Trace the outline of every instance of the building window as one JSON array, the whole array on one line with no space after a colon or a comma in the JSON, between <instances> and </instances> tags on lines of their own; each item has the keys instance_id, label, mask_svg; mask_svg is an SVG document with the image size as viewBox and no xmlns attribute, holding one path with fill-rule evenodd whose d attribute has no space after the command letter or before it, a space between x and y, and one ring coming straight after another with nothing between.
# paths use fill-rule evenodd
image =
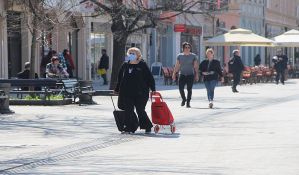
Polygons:
<instances>
[{"instance_id":1,"label":"building window","mask_svg":"<svg viewBox=\"0 0 299 175\"><path fill-rule=\"evenodd\" d=\"M267 8L271 8L271 1L269 0L266 1L266 6Z\"/></svg>"}]
</instances>

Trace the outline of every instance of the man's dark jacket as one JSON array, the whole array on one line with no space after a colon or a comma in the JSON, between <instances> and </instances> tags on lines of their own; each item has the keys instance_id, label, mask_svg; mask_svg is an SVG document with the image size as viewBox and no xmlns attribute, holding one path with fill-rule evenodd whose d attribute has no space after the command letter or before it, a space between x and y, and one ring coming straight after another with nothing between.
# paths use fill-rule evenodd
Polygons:
<instances>
[{"instance_id":1,"label":"man's dark jacket","mask_svg":"<svg viewBox=\"0 0 299 175\"><path fill-rule=\"evenodd\" d=\"M274 67L276 70L277 71L282 71L286 69L287 69L288 57L285 55L277 55L278 60L277 58L276 60L274 59L273 58Z\"/></svg>"},{"instance_id":2,"label":"man's dark jacket","mask_svg":"<svg viewBox=\"0 0 299 175\"><path fill-rule=\"evenodd\" d=\"M243 71L244 67L244 66L240 57L236 55L235 54L228 63L229 67L229 72L232 73L241 73Z\"/></svg>"},{"instance_id":3,"label":"man's dark jacket","mask_svg":"<svg viewBox=\"0 0 299 175\"><path fill-rule=\"evenodd\" d=\"M109 56L107 54L103 54L100 60L100 62L98 68L99 69L106 69L106 71L109 67Z\"/></svg>"}]
</instances>

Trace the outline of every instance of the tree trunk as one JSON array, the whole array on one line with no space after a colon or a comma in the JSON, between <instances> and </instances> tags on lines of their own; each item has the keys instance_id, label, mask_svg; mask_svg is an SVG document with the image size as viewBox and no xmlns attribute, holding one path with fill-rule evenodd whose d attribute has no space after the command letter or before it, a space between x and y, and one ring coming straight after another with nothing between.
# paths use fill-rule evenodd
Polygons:
<instances>
[{"instance_id":1,"label":"tree trunk","mask_svg":"<svg viewBox=\"0 0 299 175\"><path fill-rule=\"evenodd\" d=\"M127 37L122 37L122 39L120 40L116 38L118 37L113 37L113 55L112 72L110 84L110 90L114 90L116 86L117 82L118 73L120 68L124 61L126 53L125 55L125 51L126 52L125 48L127 40Z\"/></svg>"},{"instance_id":2,"label":"tree trunk","mask_svg":"<svg viewBox=\"0 0 299 175\"><path fill-rule=\"evenodd\" d=\"M29 77L32 79L36 78L35 77L35 61L36 45L36 41L37 29L36 31L37 25L37 18L34 14L32 21L33 19L32 24L33 29L32 32L32 39L31 48L30 65L30 73Z\"/></svg>"}]
</instances>

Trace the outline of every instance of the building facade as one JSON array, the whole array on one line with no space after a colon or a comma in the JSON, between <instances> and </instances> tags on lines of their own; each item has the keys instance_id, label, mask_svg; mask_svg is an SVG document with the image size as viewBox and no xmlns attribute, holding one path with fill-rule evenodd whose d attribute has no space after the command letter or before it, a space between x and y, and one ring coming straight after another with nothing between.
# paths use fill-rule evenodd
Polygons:
<instances>
[{"instance_id":1,"label":"building facade","mask_svg":"<svg viewBox=\"0 0 299 175\"><path fill-rule=\"evenodd\" d=\"M140 48L142 52L144 60L150 65L158 63L164 66L174 66L177 54L181 52L181 44L186 41L192 44L192 51L199 56L199 62L205 58L205 47L203 44L203 40L207 39L226 32L231 29L239 27L252 30L254 33L271 38L291 29L298 29L299 21L299 0L223 0L219 3L221 11L208 15L196 14L182 14L167 20L159 21L156 28L151 28L132 34L128 39L126 48L134 46ZM101 49L105 48L110 59L110 68L108 71L108 78L111 75L113 54L113 35L111 31L111 21L108 17L103 15L93 18L76 15L72 19L72 26L63 27L57 26L39 41L36 53L36 72L40 73L39 66L42 58L51 49L60 52L68 48L73 56L76 68L74 73L77 78L85 80L93 80L97 79L97 65L101 56ZM14 21L15 17L22 15L22 11L16 7L12 7L5 1L0 1L0 78L10 78L15 77L17 72L21 71L25 62L30 60L30 55L31 35L26 25L29 19L25 17L18 21ZM260 47L240 47L242 58L245 65L253 66L253 59L256 54L260 54L262 59L262 64L270 65L270 59L275 53L275 49ZM230 59L232 50L239 47L215 47L215 57L224 64ZM293 56L290 49L288 48L283 50L291 59ZM149 0L143 2L150 6L161 1L153 1ZM206 10L213 10L218 7L208 5ZM88 16L89 12L82 12L84 16ZM209 4L218 5L216 0ZM10 26L14 22L14 31ZM162 16L170 12L162 12ZM192 7L195 11L199 7ZM299 58L295 62L299 62Z\"/></svg>"},{"instance_id":2,"label":"building facade","mask_svg":"<svg viewBox=\"0 0 299 175\"><path fill-rule=\"evenodd\" d=\"M264 36L264 17L265 15L264 10L265 0L229 0L228 3L228 9L227 11L216 16L217 18L217 24L216 22L217 29L221 28L225 28L227 30L238 28L242 28L252 30L252 32L259 35ZM262 64L266 63L265 62L265 48L261 47L224 47L223 55L224 63L227 63L229 59L232 55L232 50L236 49L240 49L243 62L246 65L251 66L254 64L253 59L259 53L262 59Z\"/></svg>"},{"instance_id":3,"label":"building facade","mask_svg":"<svg viewBox=\"0 0 299 175\"><path fill-rule=\"evenodd\" d=\"M299 1L297 0L266 0L265 3L265 34L267 38L272 38L292 29L298 29L299 25ZM274 48L267 48L266 57L266 63L267 65L271 65L271 59L276 53L276 49ZM283 48L284 52L291 59L288 61L293 62L294 60L294 55L292 52L292 48ZM296 64L299 63L299 59L298 57L296 61L295 59ZM295 50L298 51L298 48Z\"/></svg>"}]
</instances>

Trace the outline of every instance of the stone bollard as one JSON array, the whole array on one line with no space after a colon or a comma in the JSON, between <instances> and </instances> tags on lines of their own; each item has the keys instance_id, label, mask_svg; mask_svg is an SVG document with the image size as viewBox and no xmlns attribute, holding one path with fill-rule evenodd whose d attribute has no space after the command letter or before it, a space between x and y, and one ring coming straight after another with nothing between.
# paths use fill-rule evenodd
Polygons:
<instances>
[{"instance_id":1,"label":"stone bollard","mask_svg":"<svg viewBox=\"0 0 299 175\"><path fill-rule=\"evenodd\" d=\"M11 114L15 112L9 109L9 95L11 86L10 83L0 83L0 90L3 90L5 94L7 97L8 98L1 99L0 102L0 113L3 114Z\"/></svg>"},{"instance_id":2,"label":"stone bollard","mask_svg":"<svg viewBox=\"0 0 299 175\"><path fill-rule=\"evenodd\" d=\"M92 104L94 103L92 99L92 96L91 96L87 94L81 94L79 97L80 102L78 103L83 104ZM84 80L80 80L79 82L79 86L82 87L88 87L88 86L92 87L92 81Z\"/></svg>"}]
</instances>

